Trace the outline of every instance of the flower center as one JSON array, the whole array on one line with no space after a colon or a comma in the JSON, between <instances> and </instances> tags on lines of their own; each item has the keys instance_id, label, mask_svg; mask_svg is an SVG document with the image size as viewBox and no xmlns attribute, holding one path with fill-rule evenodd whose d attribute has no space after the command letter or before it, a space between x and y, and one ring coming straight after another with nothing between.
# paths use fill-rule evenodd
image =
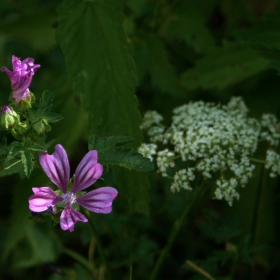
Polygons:
<instances>
[{"instance_id":1,"label":"flower center","mask_svg":"<svg viewBox=\"0 0 280 280\"><path fill-rule=\"evenodd\" d=\"M64 201L66 204L70 204L70 205L76 202L76 194L75 194L72 192L68 192L64 195L63 196Z\"/></svg>"}]
</instances>

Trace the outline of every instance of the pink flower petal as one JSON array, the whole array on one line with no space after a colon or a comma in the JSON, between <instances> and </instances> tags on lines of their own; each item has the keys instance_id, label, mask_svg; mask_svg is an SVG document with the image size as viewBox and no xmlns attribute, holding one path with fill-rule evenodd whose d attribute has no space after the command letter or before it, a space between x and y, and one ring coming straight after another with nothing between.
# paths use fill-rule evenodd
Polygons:
<instances>
[{"instance_id":1,"label":"pink flower petal","mask_svg":"<svg viewBox=\"0 0 280 280\"><path fill-rule=\"evenodd\" d=\"M115 198L117 196L118 192L115 188L109 187L102 187L95 190L89 192L81 197L76 199L77 203L84 207L85 208L93 212L106 214L111 212L112 210L112 202Z\"/></svg>"},{"instance_id":2,"label":"pink flower petal","mask_svg":"<svg viewBox=\"0 0 280 280\"><path fill-rule=\"evenodd\" d=\"M96 182L101 176L103 172L103 167L101 164L97 163L98 157L97 151L96 150L92 150L87 153L82 160L78 166L75 172L74 177L74 183L72 192L77 193L75 192L80 191L90 186Z\"/></svg>"},{"instance_id":3,"label":"pink flower petal","mask_svg":"<svg viewBox=\"0 0 280 280\"><path fill-rule=\"evenodd\" d=\"M57 204L58 202L63 201L63 198L58 196L57 195L51 188L47 187L43 187L39 188L32 188L34 195L32 195L29 199L29 209L34 212L40 212L45 211L47 210L49 206L53 206Z\"/></svg>"},{"instance_id":4,"label":"pink flower petal","mask_svg":"<svg viewBox=\"0 0 280 280\"><path fill-rule=\"evenodd\" d=\"M63 147L59 144L55 146L55 152L51 155L50 155L45 152L41 152L39 156L40 163L44 171L51 181L55 184L65 193L67 192L67 187L70 175L70 168L68 159L67 154Z\"/></svg>"},{"instance_id":5,"label":"pink flower petal","mask_svg":"<svg viewBox=\"0 0 280 280\"><path fill-rule=\"evenodd\" d=\"M76 222L80 221L82 222L86 222L88 221L86 217L84 215L77 211L73 209L68 205L63 211L60 217L60 223L62 230L69 230L70 232L74 231L74 227Z\"/></svg>"}]
</instances>

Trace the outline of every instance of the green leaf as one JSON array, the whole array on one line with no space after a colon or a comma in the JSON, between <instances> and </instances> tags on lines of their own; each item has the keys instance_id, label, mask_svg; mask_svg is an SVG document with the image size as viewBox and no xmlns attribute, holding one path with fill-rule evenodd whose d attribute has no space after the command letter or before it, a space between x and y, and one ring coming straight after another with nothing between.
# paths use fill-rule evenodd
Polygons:
<instances>
[{"instance_id":1,"label":"green leaf","mask_svg":"<svg viewBox=\"0 0 280 280\"><path fill-rule=\"evenodd\" d=\"M20 142L16 141L12 142L9 148L10 148L8 155L6 159L6 163L7 162L14 158L20 153L23 148L23 147Z\"/></svg>"},{"instance_id":2,"label":"green leaf","mask_svg":"<svg viewBox=\"0 0 280 280\"><path fill-rule=\"evenodd\" d=\"M131 149L116 148L108 151L107 152L99 153L99 162L102 164L107 165L111 164L112 165L118 165L129 169L133 169L137 171L142 172L150 171L154 169L153 163L147 158L144 157L140 154L131 150Z\"/></svg>"},{"instance_id":3,"label":"green leaf","mask_svg":"<svg viewBox=\"0 0 280 280\"><path fill-rule=\"evenodd\" d=\"M194 68L189 69L182 73L181 81L184 87L189 90L200 88L206 89L213 88L222 89L228 86L235 84L260 72L268 68L268 61L258 55L245 44L232 43L216 49L214 52L198 60Z\"/></svg>"},{"instance_id":4,"label":"green leaf","mask_svg":"<svg viewBox=\"0 0 280 280\"><path fill-rule=\"evenodd\" d=\"M258 53L258 54L265 58L270 62L269 65L272 68L278 71L279 76L280 74L280 48L268 47L258 44L253 44L252 42L252 46Z\"/></svg>"},{"instance_id":5,"label":"green leaf","mask_svg":"<svg viewBox=\"0 0 280 280\"><path fill-rule=\"evenodd\" d=\"M48 122L53 123L57 122L63 119L63 117L55 113L51 112L50 111L50 110L52 106L52 102L54 97L52 93L51 92L47 90L43 92L42 97L38 106L34 105L31 109L28 110L29 117L31 122L33 123L38 121L42 119L46 119Z\"/></svg>"},{"instance_id":6,"label":"green leaf","mask_svg":"<svg viewBox=\"0 0 280 280\"><path fill-rule=\"evenodd\" d=\"M126 136L114 136L104 137L100 137L97 135L92 135L89 140L89 150L98 150L98 152L103 152L113 147L123 145L128 143L134 141L134 139L130 137Z\"/></svg>"},{"instance_id":7,"label":"green leaf","mask_svg":"<svg viewBox=\"0 0 280 280\"><path fill-rule=\"evenodd\" d=\"M33 159L34 159L33 155L28 149L24 149L21 153L22 163L24 167L24 171L27 177L29 178L30 175L32 170L33 170L34 164Z\"/></svg>"},{"instance_id":8,"label":"green leaf","mask_svg":"<svg viewBox=\"0 0 280 280\"><path fill-rule=\"evenodd\" d=\"M40 152L42 151L47 152L47 150L42 146L36 143L30 141L26 141L24 145L24 147L28 148L30 150Z\"/></svg>"},{"instance_id":9,"label":"green leaf","mask_svg":"<svg viewBox=\"0 0 280 280\"><path fill-rule=\"evenodd\" d=\"M176 15L173 16L168 24L168 29L171 35L183 40L186 44L194 49L198 53L208 53L214 50L215 42L213 37L209 30L206 26L206 22L207 18L203 16L199 6L199 8L194 7L188 3L186 3L177 10Z\"/></svg>"},{"instance_id":10,"label":"green leaf","mask_svg":"<svg viewBox=\"0 0 280 280\"><path fill-rule=\"evenodd\" d=\"M261 44L268 47L276 48L280 48L280 12L276 12L278 13L268 14L264 17L262 21L259 21L256 23L250 28L242 29L235 32L235 36L236 35L238 39L241 39L248 42L254 43Z\"/></svg>"},{"instance_id":11,"label":"green leaf","mask_svg":"<svg viewBox=\"0 0 280 280\"><path fill-rule=\"evenodd\" d=\"M37 9L30 12L22 14L18 11L16 17L10 18L10 20L2 20L0 26L1 34L5 34L9 36L17 38L27 43L33 47L38 50L45 51L50 49L56 45L55 38L55 32L52 26L56 19L55 13L51 12L41 11ZM44 36L41 35L44 34Z\"/></svg>"},{"instance_id":12,"label":"green leaf","mask_svg":"<svg viewBox=\"0 0 280 280\"><path fill-rule=\"evenodd\" d=\"M73 83L74 93L80 95L83 107L89 112L89 123L91 131L100 135L125 135L130 136L135 139L134 147L139 146L142 137L140 129L141 118L138 108L138 102L135 95L135 87L137 84L136 71L130 48L122 26L123 17L119 3L115 0L82 1L78 0L66 0L61 3L58 9L59 18L57 32L57 39L65 56L69 79ZM146 184L141 184L141 197L138 190L127 190L137 186L136 177L132 178L129 185L119 182L123 187L123 191L133 196L128 201L133 201L137 198L141 203L144 208L140 210L138 205L137 211L147 212L147 201L149 184L146 179ZM131 205L132 210L135 205Z\"/></svg>"},{"instance_id":13,"label":"green leaf","mask_svg":"<svg viewBox=\"0 0 280 280\"><path fill-rule=\"evenodd\" d=\"M135 59L140 76L142 79L148 71L151 78L153 85L158 87L162 92L166 92L170 93L174 96L179 96L182 90L179 86L179 80L177 76L174 68L168 60L168 56L163 43L159 37L154 34L148 33L143 40L135 42Z\"/></svg>"},{"instance_id":14,"label":"green leaf","mask_svg":"<svg viewBox=\"0 0 280 280\"><path fill-rule=\"evenodd\" d=\"M143 174L136 171L130 171L121 167L115 166L113 169L115 180L120 191L123 197L125 197L128 203L129 211L139 212L144 214L149 215L149 195L147 191L143 186L148 186L149 184L147 176L143 176Z\"/></svg>"},{"instance_id":15,"label":"green leaf","mask_svg":"<svg viewBox=\"0 0 280 280\"><path fill-rule=\"evenodd\" d=\"M97 135L92 135L89 140L89 150L98 150L98 158L100 163L106 165L118 165L129 169L133 169L141 172L150 171L154 169L152 162L148 159L144 157L140 154L130 149L122 148L114 148L117 146L124 145L134 140L130 137L124 136L118 136L100 137Z\"/></svg>"},{"instance_id":16,"label":"green leaf","mask_svg":"<svg viewBox=\"0 0 280 280\"><path fill-rule=\"evenodd\" d=\"M117 134L128 135L136 139L139 144L141 137L141 133L139 128L141 120L140 114L138 108L138 103L134 93L137 82L134 64L124 31L122 26L123 18L120 5L117 1L113 0L86 1L74 0L68 0L62 2L58 9L59 21L57 32L57 38L62 50L65 55L69 78L72 82L74 86L74 93L81 95L83 107L89 112L89 118L91 130L103 135L108 134L112 135Z\"/></svg>"},{"instance_id":17,"label":"green leaf","mask_svg":"<svg viewBox=\"0 0 280 280\"><path fill-rule=\"evenodd\" d=\"M29 177L34 166L34 157L31 151L32 150L40 149L40 151L42 150L39 145L36 144L31 142L28 142L27 146L23 146L20 142L15 141L11 143L11 148L7 157L4 163L5 170L6 169L8 169L14 165L19 161L21 160L23 167L25 175L29 178ZM45 150L44 147L43 150Z\"/></svg>"},{"instance_id":18,"label":"green leaf","mask_svg":"<svg viewBox=\"0 0 280 280\"><path fill-rule=\"evenodd\" d=\"M25 177L23 173L23 169L22 167L21 160L15 159L9 161L9 165L4 169L0 170L0 177L3 177L11 175L17 173L19 173L21 177Z\"/></svg>"}]
</instances>

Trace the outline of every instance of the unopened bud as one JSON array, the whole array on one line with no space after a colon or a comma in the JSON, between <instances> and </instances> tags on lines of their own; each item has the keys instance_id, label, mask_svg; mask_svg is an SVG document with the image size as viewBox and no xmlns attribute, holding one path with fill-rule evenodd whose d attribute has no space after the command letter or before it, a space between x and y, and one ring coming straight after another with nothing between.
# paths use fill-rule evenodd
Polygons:
<instances>
[{"instance_id":1,"label":"unopened bud","mask_svg":"<svg viewBox=\"0 0 280 280\"><path fill-rule=\"evenodd\" d=\"M2 127L3 125L6 129L10 129L17 125L17 124L19 121L19 117L17 113L8 107L9 106L4 105L3 107L2 105L1 116L0 120Z\"/></svg>"},{"instance_id":2,"label":"unopened bud","mask_svg":"<svg viewBox=\"0 0 280 280\"><path fill-rule=\"evenodd\" d=\"M32 124L32 128L39 134L42 134L51 130L51 128L46 119L41 119L37 121Z\"/></svg>"}]
</instances>

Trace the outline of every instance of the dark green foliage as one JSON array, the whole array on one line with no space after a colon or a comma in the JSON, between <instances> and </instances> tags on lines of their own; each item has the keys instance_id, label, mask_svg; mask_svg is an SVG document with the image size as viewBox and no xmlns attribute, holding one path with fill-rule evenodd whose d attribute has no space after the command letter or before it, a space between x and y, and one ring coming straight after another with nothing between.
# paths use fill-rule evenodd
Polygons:
<instances>
[{"instance_id":1,"label":"dark green foliage","mask_svg":"<svg viewBox=\"0 0 280 280\"><path fill-rule=\"evenodd\" d=\"M268 68L268 62L259 56L245 44L235 43L228 43L221 47L217 48L210 54L196 61L195 68L183 72L181 78L182 83L186 89L191 90L199 88L208 89L214 88L221 89L237 83Z\"/></svg>"},{"instance_id":2,"label":"dark green foliage","mask_svg":"<svg viewBox=\"0 0 280 280\"><path fill-rule=\"evenodd\" d=\"M25 175L29 177L34 166L34 157L32 153L32 151L40 152L41 151L46 151L45 148L35 143L28 141L23 145L19 142L15 141L13 142L12 142L9 148L9 152L6 159L4 164L4 168L8 169L9 168L13 165L18 163L21 162L23 166Z\"/></svg>"},{"instance_id":3,"label":"dark green foliage","mask_svg":"<svg viewBox=\"0 0 280 280\"><path fill-rule=\"evenodd\" d=\"M124 32L122 25L123 16L121 12L121 7L116 0L86 1L67 0L62 2L58 9L59 18L57 34L58 41L65 55L68 74L70 80L73 84L75 94L80 96L84 108L89 114L89 121L90 131L102 135L126 135L134 138L135 142L134 147L140 144L141 138L140 125L141 119L138 107L138 103L134 93L137 83L135 66L131 54L131 50ZM147 190L148 186L144 181L145 174L142 176L142 187L145 191L146 195L139 199L144 200L147 195ZM134 186L136 182L131 182Z\"/></svg>"},{"instance_id":4,"label":"dark green foliage","mask_svg":"<svg viewBox=\"0 0 280 280\"><path fill-rule=\"evenodd\" d=\"M31 139L15 140L4 129L0 131L2 141L0 145L0 252L0 279L18 280L23 279L50 280L149 279L160 254L168 242L172 228L177 226L184 209L192 203L192 207L183 223L155 279L179 279L201 280L206 279L202 272L217 280L280 279L279 263L280 233L278 222L280 194L276 179L270 179L260 163L256 165L254 176L246 188L238 190L241 198L230 207L222 201L213 200L214 185L211 179L203 181L204 195L194 201L190 192L182 190L178 193L170 193L171 178L162 178L156 171L156 163L135 152L143 139L140 129L141 117L146 110L156 110L164 116L164 126L168 124L173 109L192 100L227 103L232 96L242 96L248 106L250 116L259 118L263 112L276 114L279 120L280 32L279 1L220 0L60 0L28 0L24 1L0 1L0 66L11 68L11 54L22 58L33 57L41 67L34 76L30 89L37 99L26 115L32 122ZM38 164L38 153L44 151L53 152L53 146L59 143L66 148L72 170L89 150L97 149L99 156L99 162L104 165L104 173L91 189L103 186L112 186L118 189L118 197L114 200L112 213L105 215L90 213L98 238L93 237L89 223L77 223L73 233L62 231L58 223L60 213L54 217L51 213L31 214L27 204L33 187L53 186ZM5 73L0 73L1 105L9 105L10 82ZM262 147L256 158L264 159L266 147ZM107 263L105 267L99 249L100 243ZM50 132L42 138L44 131Z\"/></svg>"},{"instance_id":5,"label":"dark green foliage","mask_svg":"<svg viewBox=\"0 0 280 280\"><path fill-rule=\"evenodd\" d=\"M118 165L129 169L133 169L137 171L144 172L153 170L153 165L149 159L144 157L140 154L130 149L126 148L118 148L115 146L121 146L134 140L129 137L123 136L119 136L103 137L101 138L96 135L92 135L89 141L89 150L98 150L98 158L100 163L104 165Z\"/></svg>"},{"instance_id":6,"label":"dark green foliage","mask_svg":"<svg viewBox=\"0 0 280 280\"><path fill-rule=\"evenodd\" d=\"M58 9L59 19L57 34L57 38L65 55L68 72L69 77L74 86L74 92L81 97L83 106L89 113L91 131L95 132L102 135L108 134L113 135L128 135L137 139L138 144L141 136L139 128L141 119L138 109L138 103L134 93L134 89L137 83L135 72L135 68L130 51L130 47L127 42L122 26L123 17L121 13L121 8L118 2L114 0L85 1L73 0L62 2Z\"/></svg>"},{"instance_id":7,"label":"dark green foliage","mask_svg":"<svg viewBox=\"0 0 280 280\"><path fill-rule=\"evenodd\" d=\"M51 92L46 90L43 93L38 106L34 106L33 104L32 109L29 109L28 112L32 124L45 120L48 122L53 123L57 122L63 119L63 117L58 114L51 112L50 109L51 108L53 104L53 100L54 96Z\"/></svg>"}]
</instances>

